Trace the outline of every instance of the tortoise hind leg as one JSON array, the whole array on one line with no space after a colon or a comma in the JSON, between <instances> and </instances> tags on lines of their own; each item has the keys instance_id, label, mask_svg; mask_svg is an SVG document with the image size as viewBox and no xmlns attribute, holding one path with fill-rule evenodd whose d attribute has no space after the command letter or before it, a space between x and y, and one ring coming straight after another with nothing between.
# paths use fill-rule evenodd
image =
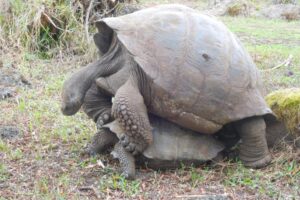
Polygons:
<instances>
[{"instance_id":1,"label":"tortoise hind leg","mask_svg":"<svg viewBox=\"0 0 300 200\"><path fill-rule=\"evenodd\" d=\"M87 146L87 148L84 152L90 155L94 155L98 153L102 153L106 151L108 149L116 144L119 140L115 134L109 130L104 128L101 128L92 138L92 139Z\"/></svg>"},{"instance_id":2,"label":"tortoise hind leg","mask_svg":"<svg viewBox=\"0 0 300 200\"><path fill-rule=\"evenodd\" d=\"M114 150L111 153L113 157L119 160L121 167L122 175L127 179L134 179L135 177L135 160L133 156L123 148L123 145L119 142L114 146Z\"/></svg>"},{"instance_id":3,"label":"tortoise hind leg","mask_svg":"<svg viewBox=\"0 0 300 200\"><path fill-rule=\"evenodd\" d=\"M133 79L129 78L124 85L123 85L117 90L114 102L113 103L112 111L113 115L118 121L125 132L120 138L122 144L127 151L132 153L135 155L142 152L152 142L153 138L146 108L143 97L140 92L137 82Z\"/></svg>"},{"instance_id":4,"label":"tortoise hind leg","mask_svg":"<svg viewBox=\"0 0 300 200\"><path fill-rule=\"evenodd\" d=\"M240 148L240 158L243 162L246 167L256 168L260 168L265 166L269 164L271 160L271 156L270 156L266 140L266 125L264 119L261 117L252 117L240 121L235 124L236 129L242 140Z\"/></svg>"}]
</instances>

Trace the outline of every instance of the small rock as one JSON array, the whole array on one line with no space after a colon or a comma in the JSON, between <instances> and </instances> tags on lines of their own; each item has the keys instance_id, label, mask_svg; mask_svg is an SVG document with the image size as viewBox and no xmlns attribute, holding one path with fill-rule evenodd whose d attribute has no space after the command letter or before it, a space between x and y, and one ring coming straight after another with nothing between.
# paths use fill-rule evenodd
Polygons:
<instances>
[{"instance_id":1,"label":"small rock","mask_svg":"<svg viewBox=\"0 0 300 200\"><path fill-rule=\"evenodd\" d=\"M0 88L0 100L2 100L13 96L14 92L14 91L9 88Z\"/></svg>"},{"instance_id":2,"label":"small rock","mask_svg":"<svg viewBox=\"0 0 300 200\"><path fill-rule=\"evenodd\" d=\"M209 3L208 10L206 10L203 12L210 15L221 16L227 15L234 16L252 16L255 12L256 14L256 9L254 4L248 1L244 0L224 0L220 1L213 1L213 3Z\"/></svg>"},{"instance_id":3,"label":"small rock","mask_svg":"<svg viewBox=\"0 0 300 200\"><path fill-rule=\"evenodd\" d=\"M12 139L20 135L20 132L18 128L13 126L0 126L0 138L3 139Z\"/></svg>"},{"instance_id":4,"label":"small rock","mask_svg":"<svg viewBox=\"0 0 300 200\"><path fill-rule=\"evenodd\" d=\"M20 87L21 86L29 86L31 85L29 81L25 79L23 75L21 75L14 71L10 69L2 69L1 67L0 74L0 100L6 99L7 98L12 97L16 95L16 88ZM1 62L0 64L1 66Z\"/></svg>"},{"instance_id":5,"label":"small rock","mask_svg":"<svg viewBox=\"0 0 300 200\"><path fill-rule=\"evenodd\" d=\"M294 75L295 74L291 71L289 70L285 73L286 74L284 75L289 77Z\"/></svg>"},{"instance_id":6,"label":"small rock","mask_svg":"<svg viewBox=\"0 0 300 200\"><path fill-rule=\"evenodd\" d=\"M290 21L291 20L299 20L300 18L300 7L299 5L289 4L275 4L277 5L272 5L268 7L261 10L261 15L267 18L274 19L285 19Z\"/></svg>"}]
</instances>

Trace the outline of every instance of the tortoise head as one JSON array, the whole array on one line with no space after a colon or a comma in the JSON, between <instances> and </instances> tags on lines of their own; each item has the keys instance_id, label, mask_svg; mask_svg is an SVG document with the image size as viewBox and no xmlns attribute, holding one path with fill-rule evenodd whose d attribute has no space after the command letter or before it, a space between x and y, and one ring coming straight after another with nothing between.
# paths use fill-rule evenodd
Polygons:
<instances>
[{"instance_id":1,"label":"tortoise head","mask_svg":"<svg viewBox=\"0 0 300 200\"><path fill-rule=\"evenodd\" d=\"M101 64L101 60L98 60L93 63L91 63L86 66L81 68L76 72L68 79L65 81L62 90L61 97L62 101L61 102L61 110L64 115L72 115L76 113L80 108L83 103L85 95L87 91L90 87L94 79L103 73L104 70Z\"/></svg>"},{"instance_id":2,"label":"tortoise head","mask_svg":"<svg viewBox=\"0 0 300 200\"><path fill-rule=\"evenodd\" d=\"M79 110L82 104L80 100L76 99L77 98L73 97L77 95L68 95L64 96L64 94L62 94L63 98L61 106L61 110L63 114L68 116L73 115Z\"/></svg>"},{"instance_id":3,"label":"tortoise head","mask_svg":"<svg viewBox=\"0 0 300 200\"><path fill-rule=\"evenodd\" d=\"M61 110L64 115L74 115L80 108L83 102L84 96L85 96L85 92L81 90L76 87L76 83L78 83L78 79L75 77L73 76L64 83L61 95L62 100L61 103Z\"/></svg>"},{"instance_id":4,"label":"tortoise head","mask_svg":"<svg viewBox=\"0 0 300 200\"><path fill-rule=\"evenodd\" d=\"M87 91L88 91L92 84L97 78L110 76L118 71L123 67L125 62L127 58L124 54L121 46L118 41L114 39L109 49L104 56L94 62L89 64L86 66L81 68L76 72L67 80L65 82L63 86L61 95L62 99L61 110L64 115L73 115L79 110L82 105Z\"/></svg>"}]
</instances>

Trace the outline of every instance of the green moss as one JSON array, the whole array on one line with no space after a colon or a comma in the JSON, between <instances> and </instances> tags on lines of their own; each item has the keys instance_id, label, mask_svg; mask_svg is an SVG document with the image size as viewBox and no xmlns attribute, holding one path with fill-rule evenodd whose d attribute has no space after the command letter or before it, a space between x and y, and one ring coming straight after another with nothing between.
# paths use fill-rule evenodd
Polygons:
<instances>
[{"instance_id":1,"label":"green moss","mask_svg":"<svg viewBox=\"0 0 300 200\"><path fill-rule=\"evenodd\" d=\"M242 14L245 13L247 6L246 4L241 2L238 2L232 5L227 8L227 12L229 16L237 16Z\"/></svg>"},{"instance_id":2,"label":"green moss","mask_svg":"<svg viewBox=\"0 0 300 200\"><path fill-rule=\"evenodd\" d=\"M283 120L288 128L292 133L296 131L300 123L300 88L292 88L288 89L284 89L273 92L268 95L267 94L266 100L270 107L280 120Z\"/></svg>"}]
</instances>

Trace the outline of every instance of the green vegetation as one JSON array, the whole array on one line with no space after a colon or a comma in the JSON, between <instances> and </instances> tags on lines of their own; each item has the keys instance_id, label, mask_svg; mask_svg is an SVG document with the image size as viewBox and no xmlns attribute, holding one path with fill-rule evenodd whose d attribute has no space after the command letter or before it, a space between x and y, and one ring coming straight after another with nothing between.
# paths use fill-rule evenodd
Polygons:
<instances>
[{"instance_id":1,"label":"green vegetation","mask_svg":"<svg viewBox=\"0 0 300 200\"><path fill-rule=\"evenodd\" d=\"M300 86L300 71L299 67L300 63L300 50L299 46L300 42L300 25L298 21L287 22L283 20L269 20L257 18L242 18L222 17L221 19L241 40L253 58L258 68L261 69L261 73L268 93L274 90L282 88L295 87ZM291 57L290 63L285 63L289 58Z\"/></svg>"},{"instance_id":2,"label":"green vegetation","mask_svg":"<svg viewBox=\"0 0 300 200\"><path fill-rule=\"evenodd\" d=\"M273 92L266 97L266 100L268 104L269 104L271 108L278 117L279 119L283 120L288 128L292 133L294 133L296 129L297 131L300 124L300 88L291 88L287 89L284 89Z\"/></svg>"},{"instance_id":3,"label":"green vegetation","mask_svg":"<svg viewBox=\"0 0 300 200\"><path fill-rule=\"evenodd\" d=\"M39 1L28 1L16 0L14 1L9 1L10 5L10 12L3 13L0 17L0 24L2 28L0 38L5 38L7 44L16 44L19 48L23 48L26 50L34 51L40 58L50 58L56 54L54 47L59 47L63 49L71 48L78 53L84 53L87 49L87 45L86 38L82 36L84 32L83 17L83 10L78 8L78 3L65 0L61 1L53 1L49 0Z\"/></svg>"},{"instance_id":4,"label":"green vegetation","mask_svg":"<svg viewBox=\"0 0 300 200\"><path fill-rule=\"evenodd\" d=\"M8 179L9 175L7 168L5 165L0 163L0 182L6 181Z\"/></svg>"}]
</instances>

